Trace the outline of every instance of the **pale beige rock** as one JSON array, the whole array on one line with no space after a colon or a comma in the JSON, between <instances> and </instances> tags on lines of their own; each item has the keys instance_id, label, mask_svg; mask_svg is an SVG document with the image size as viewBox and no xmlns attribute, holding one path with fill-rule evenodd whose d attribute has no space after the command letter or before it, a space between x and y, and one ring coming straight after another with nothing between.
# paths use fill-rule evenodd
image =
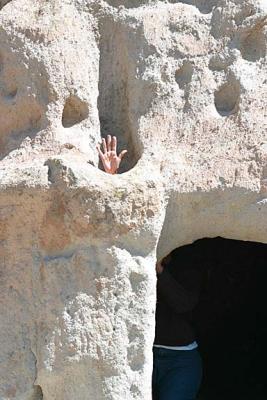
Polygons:
<instances>
[{"instance_id":1,"label":"pale beige rock","mask_svg":"<svg viewBox=\"0 0 267 400\"><path fill-rule=\"evenodd\" d=\"M267 139L266 134L267 78L267 8L265 0L189 0L183 1L103 0L13 0L0 2L0 157L0 229L1 281L0 399L35 400L150 399L155 302L155 260L177 247L203 237L221 237L266 242L267 194ZM129 152L119 175L111 176L98 169L98 158L95 146L106 133L117 134L120 149L127 148Z\"/></svg>"}]
</instances>

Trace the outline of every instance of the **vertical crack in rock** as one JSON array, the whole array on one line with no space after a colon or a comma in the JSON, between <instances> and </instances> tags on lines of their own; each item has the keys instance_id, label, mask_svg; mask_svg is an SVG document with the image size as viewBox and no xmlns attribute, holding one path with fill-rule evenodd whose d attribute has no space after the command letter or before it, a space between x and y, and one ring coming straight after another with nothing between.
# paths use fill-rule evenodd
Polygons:
<instances>
[{"instance_id":1,"label":"vertical crack in rock","mask_svg":"<svg viewBox=\"0 0 267 400\"><path fill-rule=\"evenodd\" d=\"M33 384L33 389L32 394L29 400L43 400L43 394L41 386L37 384ZM37 377L37 359L35 353L31 347L30 350L30 351L34 359L35 371L35 381Z\"/></svg>"},{"instance_id":2,"label":"vertical crack in rock","mask_svg":"<svg viewBox=\"0 0 267 400\"><path fill-rule=\"evenodd\" d=\"M89 116L89 111L87 103L81 100L78 96L72 95L67 98L63 111L62 118L62 123L63 127L68 128L80 123Z\"/></svg>"},{"instance_id":3,"label":"vertical crack in rock","mask_svg":"<svg viewBox=\"0 0 267 400\"><path fill-rule=\"evenodd\" d=\"M239 84L236 80L232 79L222 85L215 93L214 97L215 101L215 106L218 112L221 116L228 116L237 112L238 110L240 95L240 88Z\"/></svg>"},{"instance_id":4,"label":"vertical crack in rock","mask_svg":"<svg viewBox=\"0 0 267 400\"><path fill-rule=\"evenodd\" d=\"M109 134L118 136L118 150L128 149L128 152L122 164L120 172L124 172L134 167L141 155L141 148L134 133L133 118L136 123L136 119L131 112L131 98L135 92L131 93L129 87L130 81L135 79L135 65L128 52L127 43L127 32L120 22L116 22L109 18L102 23L100 44L99 89L98 106L101 131L101 136L105 137ZM135 89L137 92L137 83Z\"/></svg>"}]
</instances>

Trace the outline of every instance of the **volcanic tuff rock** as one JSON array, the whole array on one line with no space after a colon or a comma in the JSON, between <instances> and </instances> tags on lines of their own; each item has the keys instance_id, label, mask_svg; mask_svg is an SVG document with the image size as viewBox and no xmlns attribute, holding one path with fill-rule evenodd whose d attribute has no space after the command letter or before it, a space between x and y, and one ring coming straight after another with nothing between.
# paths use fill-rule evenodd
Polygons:
<instances>
[{"instance_id":1,"label":"volcanic tuff rock","mask_svg":"<svg viewBox=\"0 0 267 400\"><path fill-rule=\"evenodd\" d=\"M267 85L267 4L265 0L187 0L183 1L115 0L0 0L0 174L1 336L0 398L25 400L150 399L150 389L155 300L155 260L162 257L174 248L203 237L222 237L266 242L267 192L267 140L266 135ZM106 133L117 134L120 149L127 148L128 154L118 175L110 176L98 168L98 157L95 146Z\"/></svg>"}]
</instances>

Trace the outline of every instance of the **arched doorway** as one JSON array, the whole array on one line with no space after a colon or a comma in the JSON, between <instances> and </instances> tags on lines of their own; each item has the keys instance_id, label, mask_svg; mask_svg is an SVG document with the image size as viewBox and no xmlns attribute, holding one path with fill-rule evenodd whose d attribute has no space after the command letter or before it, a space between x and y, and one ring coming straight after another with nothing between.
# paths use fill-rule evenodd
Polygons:
<instances>
[{"instance_id":1,"label":"arched doorway","mask_svg":"<svg viewBox=\"0 0 267 400\"><path fill-rule=\"evenodd\" d=\"M267 386L265 361L267 354L265 342L267 335L267 309L266 304L267 292L266 288L267 276L267 245L260 243L226 239L219 237L212 239L200 239L189 245L183 246L175 250L178 268L180 263L189 258L203 273L203 286L198 306L194 309L194 323L197 333L200 351L204 362L204 376L198 400L262 400L267 398Z\"/></svg>"}]
</instances>

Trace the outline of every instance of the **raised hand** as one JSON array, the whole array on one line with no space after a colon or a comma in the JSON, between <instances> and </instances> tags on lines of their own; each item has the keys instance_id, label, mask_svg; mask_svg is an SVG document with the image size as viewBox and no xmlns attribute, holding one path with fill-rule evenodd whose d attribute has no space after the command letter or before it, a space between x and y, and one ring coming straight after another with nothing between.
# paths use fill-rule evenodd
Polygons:
<instances>
[{"instance_id":1,"label":"raised hand","mask_svg":"<svg viewBox=\"0 0 267 400\"><path fill-rule=\"evenodd\" d=\"M103 138L102 141L102 146L103 150L101 150L100 145L96 146L105 171L106 172L112 174L116 174L122 160L122 159L127 152L127 150L123 150L117 157L117 140L116 136L107 135L107 140Z\"/></svg>"}]
</instances>

